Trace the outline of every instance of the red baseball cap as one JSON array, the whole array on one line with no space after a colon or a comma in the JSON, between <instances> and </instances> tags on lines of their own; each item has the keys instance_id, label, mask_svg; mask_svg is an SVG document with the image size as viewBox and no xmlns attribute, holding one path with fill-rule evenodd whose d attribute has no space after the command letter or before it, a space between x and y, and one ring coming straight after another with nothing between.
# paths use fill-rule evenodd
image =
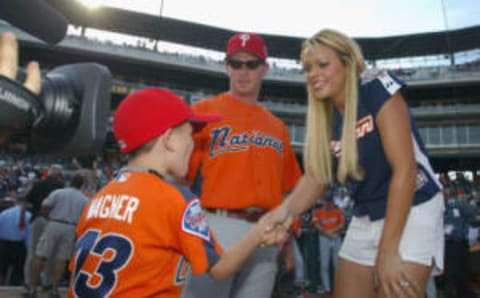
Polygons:
<instances>
[{"instance_id":1,"label":"red baseball cap","mask_svg":"<svg viewBox=\"0 0 480 298\"><path fill-rule=\"evenodd\" d=\"M265 61L267 57L267 50L264 39L258 35L252 33L248 33L242 32L244 33L238 33L234 35L228 40L227 47L226 56L228 57L234 53L239 51L243 51L247 52L256 56L262 60Z\"/></svg>"},{"instance_id":2,"label":"red baseball cap","mask_svg":"<svg viewBox=\"0 0 480 298\"><path fill-rule=\"evenodd\" d=\"M114 113L113 126L113 132L122 152L127 153L143 145L164 133L167 129L175 127L186 121L191 122L197 130L203 127L208 123L220 120L220 116L209 114L200 114L194 113L183 99L171 92L167 90L159 88L145 88L131 93L122 101Z\"/></svg>"}]
</instances>

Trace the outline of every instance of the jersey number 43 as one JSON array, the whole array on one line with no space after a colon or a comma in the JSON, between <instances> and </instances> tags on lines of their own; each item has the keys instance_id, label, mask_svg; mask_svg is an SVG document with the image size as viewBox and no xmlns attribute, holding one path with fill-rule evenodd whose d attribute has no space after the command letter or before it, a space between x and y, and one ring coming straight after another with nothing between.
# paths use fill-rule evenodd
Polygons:
<instances>
[{"instance_id":1,"label":"jersey number 43","mask_svg":"<svg viewBox=\"0 0 480 298\"><path fill-rule=\"evenodd\" d=\"M107 297L115 287L118 280L118 272L127 265L133 254L133 245L130 239L122 235L114 233L101 234L99 230L87 230L76 243L74 256L75 260L74 267L72 271L73 275L72 280L72 290L75 296L80 297ZM94 268L92 273L87 268ZM92 262L95 264L88 264Z\"/></svg>"}]
</instances>

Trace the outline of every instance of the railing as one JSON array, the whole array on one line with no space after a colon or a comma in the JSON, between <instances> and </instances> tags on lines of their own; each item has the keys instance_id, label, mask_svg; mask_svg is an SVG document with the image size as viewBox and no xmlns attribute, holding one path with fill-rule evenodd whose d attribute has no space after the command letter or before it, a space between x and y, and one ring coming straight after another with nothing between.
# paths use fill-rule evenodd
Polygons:
<instances>
[{"instance_id":1,"label":"railing","mask_svg":"<svg viewBox=\"0 0 480 298\"><path fill-rule=\"evenodd\" d=\"M476 147L480 150L480 124L471 124L459 125L451 124L453 125L433 126L419 127L419 132L427 148L458 148L463 146L468 147ZM292 143L298 146L303 146L305 134L305 127L300 125L290 124L288 127L290 134L290 139Z\"/></svg>"},{"instance_id":2,"label":"railing","mask_svg":"<svg viewBox=\"0 0 480 298\"><path fill-rule=\"evenodd\" d=\"M468 114L478 114L480 117L480 104L458 104L454 105L433 105L417 107L411 107L410 109L414 117L435 116L440 116L445 115L445 116L457 114L461 115ZM277 102L270 102L266 101L261 103L273 112L276 113L298 113L305 117L307 110L307 106L300 104L285 103Z\"/></svg>"}]
</instances>

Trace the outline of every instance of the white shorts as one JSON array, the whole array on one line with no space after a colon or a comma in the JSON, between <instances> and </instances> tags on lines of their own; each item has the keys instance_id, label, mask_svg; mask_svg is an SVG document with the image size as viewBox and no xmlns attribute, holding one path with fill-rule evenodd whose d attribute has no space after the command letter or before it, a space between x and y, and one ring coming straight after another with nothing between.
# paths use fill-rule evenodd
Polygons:
<instances>
[{"instance_id":1,"label":"white shorts","mask_svg":"<svg viewBox=\"0 0 480 298\"><path fill-rule=\"evenodd\" d=\"M443 214L445 208L443 194L440 192L430 200L413 207L412 208L408 217L400 243L399 251L401 257L404 261L408 261L429 266L436 265L432 273L436 275L441 273L443 269L444 245ZM367 266L374 266L377 254L379 244L383 229L384 220L370 221L369 216L356 217L354 216L350 224L341 248L339 254L339 256L352 262Z\"/></svg>"}]
</instances>

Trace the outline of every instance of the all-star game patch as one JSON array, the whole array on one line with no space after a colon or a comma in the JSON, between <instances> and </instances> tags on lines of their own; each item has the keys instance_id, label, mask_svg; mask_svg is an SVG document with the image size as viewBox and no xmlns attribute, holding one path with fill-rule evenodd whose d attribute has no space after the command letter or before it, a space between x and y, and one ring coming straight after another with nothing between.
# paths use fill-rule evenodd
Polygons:
<instances>
[{"instance_id":1,"label":"all-star game patch","mask_svg":"<svg viewBox=\"0 0 480 298\"><path fill-rule=\"evenodd\" d=\"M210 230L207 222L206 215L205 211L201 207L199 199L195 199L190 201L187 207L184 212L182 222L182 230L188 233L193 235L198 236L207 241L210 241Z\"/></svg>"}]
</instances>

